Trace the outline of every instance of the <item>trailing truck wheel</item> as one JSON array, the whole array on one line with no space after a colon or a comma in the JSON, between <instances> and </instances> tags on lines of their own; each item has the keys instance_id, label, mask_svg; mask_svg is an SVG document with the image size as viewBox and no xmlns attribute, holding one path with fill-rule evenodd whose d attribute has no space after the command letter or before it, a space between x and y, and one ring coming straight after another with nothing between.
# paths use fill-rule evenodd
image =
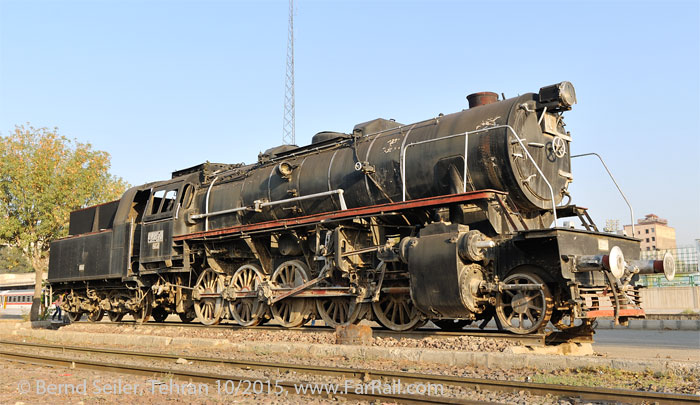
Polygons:
<instances>
[{"instance_id":1,"label":"trailing truck wheel","mask_svg":"<svg viewBox=\"0 0 700 405\"><path fill-rule=\"evenodd\" d=\"M310 315L312 309L311 302L307 299L287 298L272 304L271 311L274 318L281 326L289 328L297 327L305 323ZM308 281L306 267L301 261L295 260L291 260L283 263L276 269L272 276L271 281L275 288L293 288L301 285Z\"/></svg>"},{"instance_id":2,"label":"trailing truck wheel","mask_svg":"<svg viewBox=\"0 0 700 405\"><path fill-rule=\"evenodd\" d=\"M151 316L151 310L150 305L143 307L136 312L135 311L132 315L136 323L143 323L148 322Z\"/></svg>"},{"instance_id":3,"label":"trailing truck wheel","mask_svg":"<svg viewBox=\"0 0 700 405\"><path fill-rule=\"evenodd\" d=\"M100 322L102 319L104 315L104 311L103 310L98 308L98 309L92 312L88 313L88 320L91 322Z\"/></svg>"},{"instance_id":4,"label":"trailing truck wheel","mask_svg":"<svg viewBox=\"0 0 700 405\"><path fill-rule=\"evenodd\" d=\"M545 327L551 318L553 307L552 297L548 287L540 277L533 273L527 272L511 274L503 282L507 284L542 284L542 290L505 290L497 295L496 314L503 327L516 334L527 334L535 332Z\"/></svg>"},{"instance_id":5,"label":"trailing truck wheel","mask_svg":"<svg viewBox=\"0 0 700 405\"><path fill-rule=\"evenodd\" d=\"M440 319L436 320L431 321L442 330L447 331L460 331L466 326L473 322L470 320L448 319Z\"/></svg>"},{"instance_id":6,"label":"trailing truck wheel","mask_svg":"<svg viewBox=\"0 0 700 405\"><path fill-rule=\"evenodd\" d=\"M229 311L238 324L245 327L255 326L260 323L265 313L266 307L257 297L252 298L238 298L233 301L228 302ZM256 291L263 278L263 274L261 268L255 264L246 264L237 269L232 278L230 286L234 289L236 293L247 293L252 291Z\"/></svg>"},{"instance_id":7,"label":"trailing truck wheel","mask_svg":"<svg viewBox=\"0 0 700 405\"><path fill-rule=\"evenodd\" d=\"M153 318L155 322L160 323L164 322L167 318L169 316L169 312L165 309L161 307L155 307L157 308L153 308L151 315Z\"/></svg>"},{"instance_id":8,"label":"trailing truck wheel","mask_svg":"<svg viewBox=\"0 0 700 405\"><path fill-rule=\"evenodd\" d=\"M354 323L359 321L360 315L364 312L361 304L357 303L354 297L329 297L331 298L319 299L316 300L316 308L318 313L327 326L334 328Z\"/></svg>"},{"instance_id":9,"label":"trailing truck wheel","mask_svg":"<svg viewBox=\"0 0 700 405\"><path fill-rule=\"evenodd\" d=\"M417 328L425 324L422 320L420 313L414 305L412 300L409 294L385 294L380 296L379 301L372 303L374 314L378 322L386 328L396 331L405 331Z\"/></svg>"},{"instance_id":10,"label":"trailing truck wheel","mask_svg":"<svg viewBox=\"0 0 700 405\"><path fill-rule=\"evenodd\" d=\"M186 312L182 313L178 313L179 319L180 317L181 322L185 323L189 323L195 319L196 315L192 309L191 309Z\"/></svg>"},{"instance_id":11,"label":"trailing truck wheel","mask_svg":"<svg viewBox=\"0 0 700 405\"><path fill-rule=\"evenodd\" d=\"M109 317L110 322L121 322L125 314L123 313L115 312L111 311L107 311L108 319Z\"/></svg>"},{"instance_id":12,"label":"trailing truck wheel","mask_svg":"<svg viewBox=\"0 0 700 405\"><path fill-rule=\"evenodd\" d=\"M213 270L208 268L203 271L198 278L195 288L196 293L201 294L218 294L218 297L203 297L195 301L194 306L198 321L205 325L214 325L220 322L223 311L223 300L220 295L224 289L224 282L223 278Z\"/></svg>"},{"instance_id":13,"label":"trailing truck wheel","mask_svg":"<svg viewBox=\"0 0 700 405\"><path fill-rule=\"evenodd\" d=\"M66 312L66 315L69 321L72 323L80 321L83 315L83 313L81 312Z\"/></svg>"},{"instance_id":14,"label":"trailing truck wheel","mask_svg":"<svg viewBox=\"0 0 700 405\"><path fill-rule=\"evenodd\" d=\"M153 309L153 295L149 292L145 293L139 290L137 293L137 297L140 298L141 306L135 311L130 314L133 316L136 323L142 323L147 322L151 317L151 312Z\"/></svg>"}]
</instances>

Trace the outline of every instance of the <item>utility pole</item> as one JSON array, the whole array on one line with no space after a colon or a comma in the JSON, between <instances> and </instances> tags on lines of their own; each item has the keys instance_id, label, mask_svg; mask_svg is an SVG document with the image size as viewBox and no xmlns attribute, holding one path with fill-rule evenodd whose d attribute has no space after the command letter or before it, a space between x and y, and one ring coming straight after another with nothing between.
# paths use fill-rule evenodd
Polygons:
<instances>
[{"instance_id":1,"label":"utility pole","mask_svg":"<svg viewBox=\"0 0 700 405\"><path fill-rule=\"evenodd\" d=\"M288 36L287 48L286 69L285 94L285 98L283 124L283 144L295 145L295 103L294 80L294 31L293 24L294 0L289 0L289 7Z\"/></svg>"}]
</instances>

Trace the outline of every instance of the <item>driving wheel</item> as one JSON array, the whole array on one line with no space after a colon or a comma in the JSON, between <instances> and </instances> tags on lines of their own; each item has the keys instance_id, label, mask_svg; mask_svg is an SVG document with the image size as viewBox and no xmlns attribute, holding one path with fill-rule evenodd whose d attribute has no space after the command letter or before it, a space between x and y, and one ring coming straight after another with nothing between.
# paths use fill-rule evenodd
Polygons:
<instances>
[{"instance_id":1,"label":"driving wheel","mask_svg":"<svg viewBox=\"0 0 700 405\"><path fill-rule=\"evenodd\" d=\"M389 329L396 331L405 331L414 329L421 326L426 323L422 319L421 314L415 306L409 294L385 294L380 296L379 300L373 303L372 307L376 318L380 324Z\"/></svg>"},{"instance_id":2,"label":"driving wheel","mask_svg":"<svg viewBox=\"0 0 700 405\"><path fill-rule=\"evenodd\" d=\"M316 310L327 326L335 328L339 326L348 325L359 321L359 317L363 311L363 305L357 303L355 297L331 297L323 299L316 299Z\"/></svg>"},{"instance_id":3,"label":"driving wheel","mask_svg":"<svg viewBox=\"0 0 700 405\"><path fill-rule=\"evenodd\" d=\"M245 327L256 326L261 322L266 309L265 305L256 297L247 297L243 298L237 298L233 301L228 302L229 311L238 324ZM235 293L242 294L253 292L257 290L258 286L263 281L263 274L261 268L256 264L246 264L237 269L232 278L230 286L234 289Z\"/></svg>"},{"instance_id":4,"label":"driving wheel","mask_svg":"<svg viewBox=\"0 0 700 405\"><path fill-rule=\"evenodd\" d=\"M305 323L309 316L312 308L308 299L290 297L277 302L272 305L271 310L274 319L281 325L288 328L297 327ZM301 285L308 281L308 277L305 264L297 260L283 262L275 271L271 279L272 284L276 288L293 288Z\"/></svg>"},{"instance_id":5,"label":"driving wheel","mask_svg":"<svg viewBox=\"0 0 700 405\"><path fill-rule=\"evenodd\" d=\"M195 301L194 306L198 321L205 325L214 325L220 322L223 309L223 301L221 294L224 288L224 278L212 270L208 268L203 271L198 278L195 288L195 292L199 294L219 294L215 297L202 297Z\"/></svg>"}]
</instances>

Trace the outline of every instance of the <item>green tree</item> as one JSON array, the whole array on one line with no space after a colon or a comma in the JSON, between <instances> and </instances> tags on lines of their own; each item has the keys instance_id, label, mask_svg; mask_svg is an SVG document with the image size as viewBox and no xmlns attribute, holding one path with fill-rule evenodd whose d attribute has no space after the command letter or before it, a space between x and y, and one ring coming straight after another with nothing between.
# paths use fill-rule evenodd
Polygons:
<instances>
[{"instance_id":1,"label":"green tree","mask_svg":"<svg viewBox=\"0 0 700 405\"><path fill-rule=\"evenodd\" d=\"M127 186L123 180L110 174L110 156L106 152L93 150L91 145L71 140L58 134L57 129L37 128L28 126L18 126L7 136L2 136L0 144L0 243L20 249L36 272L36 286L30 319L38 320L41 298L42 273L48 268L48 252L51 241L67 235L70 211L119 198Z\"/></svg>"},{"instance_id":2,"label":"green tree","mask_svg":"<svg viewBox=\"0 0 700 405\"><path fill-rule=\"evenodd\" d=\"M15 247L7 246L2 246L0 249L0 273L28 273L33 271L33 269L27 258L23 254L21 250Z\"/></svg>"}]
</instances>

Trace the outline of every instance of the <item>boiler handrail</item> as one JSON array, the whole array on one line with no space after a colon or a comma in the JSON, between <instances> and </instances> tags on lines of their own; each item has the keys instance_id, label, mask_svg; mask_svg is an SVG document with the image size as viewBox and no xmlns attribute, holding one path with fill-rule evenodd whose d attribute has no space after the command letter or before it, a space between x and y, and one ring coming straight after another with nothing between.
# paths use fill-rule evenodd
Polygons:
<instances>
[{"instance_id":1,"label":"boiler handrail","mask_svg":"<svg viewBox=\"0 0 700 405\"><path fill-rule=\"evenodd\" d=\"M402 185L402 199L406 202L406 151L409 147L456 137L465 136L464 159L464 169L463 192L466 192L466 188L468 171L467 165L468 157L468 136L473 134L487 132L496 129L507 128L513 134L528 158L532 163L548 187L550 192L552 206L552 210L554 218L553 224L556 228L557 217L555 199L553 189L550 183L525 146L522 140L514 129L509 125L499 125L440 137L421 141L413 142L403 146L400 153L400 161Z\"/></svg>"},{"instance_id":2,"label":"boiler handrail","mask_svg":"<svg viewBox=\"0 0 700 405\"><path fill-rule=\"evenodd\" d=\"M265 202L267 201L255 200L253 206L245 206L211 212L208 212L208 206L205 212L206 213L191 215L190 219L199 219L204 218L207 220L206 224L208 229L208 218L214 216L219 216L225 214L243 211L255 211L259 208L264 208L276 205L294 202L327 196L337 194L339 199L341 210L348 210L344 195L344 189L337 189L333 190L322 192L275 201Z\"/></svg>"}]
</instances>

